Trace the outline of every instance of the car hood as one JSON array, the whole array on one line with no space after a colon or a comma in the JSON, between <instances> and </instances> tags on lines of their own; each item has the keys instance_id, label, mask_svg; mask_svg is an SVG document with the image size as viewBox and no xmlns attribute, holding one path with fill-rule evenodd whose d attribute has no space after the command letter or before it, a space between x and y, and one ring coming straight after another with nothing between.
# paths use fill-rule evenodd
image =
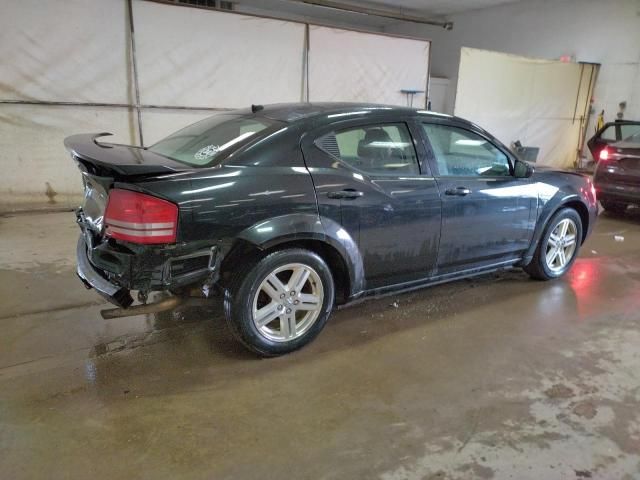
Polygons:
<instances>
[{"instance_id":1,"label":"car hood","mask_svg":"<svg viewBox=\"0 0 640 480\"><path fill-rule=\"evenodd\" d=\"M557 173L574 175L581 176L585 176L581 173L577 172L557 167L550 166L544 165L534 165L535 172L546 173Z\"/></svg>"}]
</instances>

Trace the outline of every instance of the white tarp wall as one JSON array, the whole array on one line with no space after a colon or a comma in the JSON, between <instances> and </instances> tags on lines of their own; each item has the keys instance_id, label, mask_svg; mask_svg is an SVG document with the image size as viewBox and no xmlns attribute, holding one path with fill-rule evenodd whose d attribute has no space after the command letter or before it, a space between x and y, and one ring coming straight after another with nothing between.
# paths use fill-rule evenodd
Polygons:
<instances>
[{"instance_id":1,"label":"white tarp wall","mask_svg":"<svg viewBox=\"0 0 640 480\"><path fill-rule=\"evenodd\" d=\"M76 102L122 104L131 104L128 72L129 68L127 26L124 1L48 0L2 0L0 8L0 99L10 101ZM80 131L91 132L108 130L116 134L116 141L131 143L138 137L128 108L92 108L81 106L23 105L0 103L0 163L3 172L0 176L0 210L10 210L16 205L41 204L55 206L68 205L81 189L81 179L62 143L64 137Z\"/></svg>"},{"instance_id":2,"label":"white tarp wall","mask_svg":"<svg viewBox=\"0 0 640 480\"><path fill-rule=\"evenodd\" d=\"M303 62L305 24L192 8L180 8L170 5L137 1L133 5L140 98L142 105L157 105L173 107L197 107L236 108L279 102L298 102L303 100ZM171 110L144 111L143 131L145 144L153 143L176 129L211 113L205 112L193 115L193 121L179 124L174 120L181 120Z\"/></svg>"},{"instance_id":3,"label":"white tarp wall","mask_svg":"<svg viewBox=\"0 0 640 480\"><path fill-rule=\"evenodd\" d=\"M579 148L583 116L590 100L589 81L592 66L536 59L489 51L462 47L455 106L455 115L468 119L482 126L507 145L519 139L523 145L539 147L538 164L567 168L574 166Z\"/></svg>"},{"instance_id":4,"label":"white tarp wall","mask_svg":"<svg viewBox=\"0 0 640 480\"><path fill-rule=\"evenodd\" d=\"M425 89L428 65L429 42L312 26L301 23L138 0L131 0L135 38L139 104L136 99L128 0L2 0L0 8L0 162L4 172L0 179L0 212L34 208L75 207L81 198L81 179L76 167L63 146L63 138L76 133L113 132L112 141L130 144L151 144L179 128L224 109L279 102L307 101L307 82L312 76L310 100L343 100L406 104L400 88ZM308 54L316 57L307 78ZM424 95L413 104L423 106ZM306 50L309 39L313 48Z\"/></svg>"},{"instance_id":5,"label":"white tarp wall","mask_svg":"<svg viewBox=\"0 0 640 480\"><path fill-rule=\"evenodd\" d=\"M368 102L399 105L406 105L406 96L401 93L401 89L408 89L426 91L429 68L429 41L404 38L310 25L309 30L309 101L341 101ZM414 96L413 105L419 108L425 106L425 94L421 93Z\"/></svg>"}]
</instances>

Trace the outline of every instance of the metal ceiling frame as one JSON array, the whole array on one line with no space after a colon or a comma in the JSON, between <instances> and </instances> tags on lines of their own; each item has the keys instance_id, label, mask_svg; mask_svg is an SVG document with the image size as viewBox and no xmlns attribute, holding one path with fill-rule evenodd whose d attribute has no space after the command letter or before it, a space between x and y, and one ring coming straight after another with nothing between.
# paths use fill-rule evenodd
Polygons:
<instances>
[{"instance_id":1,"label":"metal ceiling frame","mask_svg":"<svg viewBox=\"0 0 640 480\"><path fill-rule=\"evenodd\" d=\"M132 0L126 0L126 10L125 14L129 36L128 43L128 52L131 69L132 91L135 101L128 103L94 102L72 101L54 101L31 99L0 99L0 105L29 105L63 107L67 106L82 107L126 108L136 115L138 131L138 139L140 146L144 145L142 111L148 109L157 109L191 111L209 111L216 112L233 110L229 108L211 107L199 107L172 105L142 104L140 98L140 91L136 53L134 18L132 4ZM216 8L180 3L169 0L144 0L151 2L179 7L194 8L217 11L223 13L246 16L281 20L305 25L305 34L302 95L305 101L309 101L308 69L309 65L309 26L314 25L390 37L414 39L429 42L429 70L431 66L431 40L422 38L363 29L340 27L318 22L307 22L292 20L287 20L276 17L239 12ZM430 77L428 72L426 90L428 96L430 84ZM305 0L287 0L307 3ZM427 23L427 19L421 19L421 23ZM405 17L397 19L412 21ZM436 23L446 28L443 23ZM372 14L361 12L353 12L355 13ZM314 2L320 4L320 0ZM325 3L336 3L334 2L321 2ZM385 18L397 18L387 16Z\"/></svg>"},{"instance_id":2,"label":"metal ceiling frame","mask_svg":"<svg viewBox=\"0 0 640 480\"><path fill-rule=\"evenodd\" d=\"M289 2L302 4L363 15L379 17L408 22L442 27L446 30L453 30L454 23L450 21L439 20L427 17L420 16L413 14L406 14L402 12L402 8L398 13L392 11L359 6L338 2L331 0L288 0Z\"/></svg>"}]
</instances>

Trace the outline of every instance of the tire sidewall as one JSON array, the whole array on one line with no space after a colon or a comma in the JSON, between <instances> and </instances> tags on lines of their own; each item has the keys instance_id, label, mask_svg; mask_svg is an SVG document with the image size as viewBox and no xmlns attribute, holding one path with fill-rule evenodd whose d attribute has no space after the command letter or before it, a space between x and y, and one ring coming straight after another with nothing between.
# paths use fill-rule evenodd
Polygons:
<instances>
[{"instance_id":1,"label":"tire sidewall","mask_svg":"<svg viewBox=\"0 0 640 480\"><path fill-rule=\"evenodd\" d=\"M295 248L283 250L272 253L258 261L242 281L231 303L232 307L228 320L233 323L234 329L242 341L253 350L265 355L272 356L287 353L298 349L305 345L315 338L324 327L333 308L335 293L334 282L329 268L322 258L310 251ZM277 342L264 337L258 330L253 321L253 300L256 292L262 282L274 269L289 263L301 263L313 268L322 282L324 296L321 312L313 325L300 337L288 342Z\"/></svg>"},{"instance_id":2,"label":"tire sidewall","mask_svg":"<svg viewBox=\"0 0 640 480\"><path fill-rule=\"evenodd\" d=\"M582 221L580 216L573 208L564 208L555 214L549 222L544 234L541 240L539 254L539 258L540 266L544 273L549 278L558 278L564 275L572 266L578 256L580 248L583 231ZM573 220L577 227L576 238L576 248L572 258L562 270L558 271L554 271L549 268L546 261L546 249L550 235L556 227L558 223L567 218Z\"/></svg>"}]
</instances>

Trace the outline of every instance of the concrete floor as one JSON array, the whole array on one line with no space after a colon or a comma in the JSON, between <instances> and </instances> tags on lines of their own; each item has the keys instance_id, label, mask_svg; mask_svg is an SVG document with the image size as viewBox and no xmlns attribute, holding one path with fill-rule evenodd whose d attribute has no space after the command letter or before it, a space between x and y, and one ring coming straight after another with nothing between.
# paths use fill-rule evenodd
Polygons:
<instances>
[{"instance_id":1,"label":"concrete floor","mask_svg":"<svg viewBox=\"0 0 640 480\"><path fill-rule=\"evenodd\" d=\"M573 478L640 479L640 212L619 219L604 214L569 276L556 282L532 282L519 270L375 300L336 312L319 338L303 351L281 358L261 361L233 342L217 308L105 321L97 313L105 306L96 294L83 288L74 275L74 250L77 233L72 213L0 217L0 477L8 479L217 479L405 479L569 479Z\"/></svg>"}]
</instances>

